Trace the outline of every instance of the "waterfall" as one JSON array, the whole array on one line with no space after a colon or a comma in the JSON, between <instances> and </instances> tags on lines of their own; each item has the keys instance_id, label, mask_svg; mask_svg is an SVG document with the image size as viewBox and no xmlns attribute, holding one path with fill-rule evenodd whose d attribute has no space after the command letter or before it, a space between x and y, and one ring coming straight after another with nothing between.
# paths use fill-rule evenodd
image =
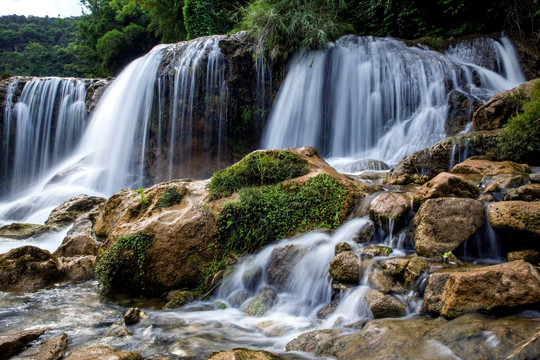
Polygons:
<instances>
[{"instance_id":1,"label":"waterfall","mask_svg":"<svg viewBox=\"0 0 540 360\"><path fill-rule=\"evenodd\" d=\"M344 163L342 158L359 159L378 159L394 165L403 157L417 150L431 146L445 137L445 123L448 111L448 94L453 88L485 101L496 92L516 86L524 81L512 44L504 37L499 41L489 38L484 38L449 49L445 55L417 47L409 47L396 39L346 36L324 51L297 53L290 62L287 74L274 105L262 142L263 148L278 148L304 146L315 146L323 157L330 158L330 163ZM478 54L485 54L486 48L493 53L494 62L484 67L475 63L481 58Z\"/></svg>"},{"instance_id":2,"label":"waterfall","mask_svg":"<svg viewBox=\"0 0 540 360\"><path fill-rule=\"evenodd\" d=\"M20 84L17 78L9 85L5 102L2 152L3 156L2 178L5 183L2 187L14 192L23 188L64 159L75 148L85 129L86 111L85 103L86 89L86 83L81 79L59 78L52 77L48 78L36 78L29 81L24 87L18 101L13 105L14 93Z\"/></svg>"}]
</instances>

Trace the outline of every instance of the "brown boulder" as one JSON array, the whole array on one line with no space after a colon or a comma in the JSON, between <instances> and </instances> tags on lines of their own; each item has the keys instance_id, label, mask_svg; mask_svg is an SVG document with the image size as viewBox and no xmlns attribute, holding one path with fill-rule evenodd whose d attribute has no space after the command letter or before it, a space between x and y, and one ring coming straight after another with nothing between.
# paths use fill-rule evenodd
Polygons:
<instances>
[{"instance_id":1,"label":"brown boulder","mask_svg":"<svg viewBox=\"0 0 540 360\"><path fill-rule=\"evenodd\" d=\"M49 329L48 327L36 327L38 328L24 329L15 329L7 331L0 332L0 360L7 360L21 352L29 343L39 338L43 333Z\"/></svg>"},{"instance_id":2,"label":"brown boulder","mask_svg":"<svg viewBox=\"0 0 540 360\"><path fill-rule=\"evenodd\" d=\"M330 263L329 273L335 281L342 283L351 284L359 284L360 280L360 263L358 259L355 254L350 251L345 251L347 252L342 252L335 256Z\"/></svg>"},{"instance_id":3,"label":"brown boulder","mask_svg":"<svg viewBox=\"0 0 540 360\"><path fill-rule=\"evenodd\" d=\"M404 316L406 313L406 306L402 302L395 298L384 294L378 291L373 289L369 289L366 293L366 297L365 298L369 308L375 318L400 317Z\"/></svg>"},{"instance_id":4,"label":"brown boulder","mask_svg":"<svg viewBox=\"0 0 540 360\"><path fill-rule=\"evenodd\" d=\"M455 250L458 246L476 233L484 224L484 208L481 202L473 199L451 198L439 198L437 199L430 199L423 203L420 207L413 221L413 227L415 243L415 251L420 256L441 259L444 253Z\"/></svg>"},{"instance_id":5,"label":"brown boulder","mask_svg":"<svg viewBox=\"0 0 540 360\"><path fill-rule=\"evenodd\" d=\"M105 346L93 346L76 352L65 359L66 360L143 360L143 357L139 354L135 352L131 351L122 351L118 350Z\"/></svg>"},{"instance_id":6,"label":"brown boulder","mask_svg":"<svg viewBox=\"0 0 540 360\"><path fill-rule=\"evenodd\" d=\"M335 329L326 329L324 330L317 330L304 333L289 342L286 346L286 351L301 351L311 353L315 355L320 355L320 349L327 343L339 336L341 332Z\"/></svg>"},{"instance_id":7,"label":"brown boulder","mask_svg":"<svg viewBox=\"0 0 540 360\"><path fill-rule=\"evenodd\" d=\"M528 250L516 251L508 253L507 258L508 262L519 260L523 260L534 265L538 266L540 263L540 252L538 251L532 250Z\"/></svg>"},{"instance_id":8,"label":"brown boulder","mask_svg":"<svg viewBox=\"0 0 540 360\"><path fill-rule=\"evenodd\" d=\"M445 283L443 292L440 298L440 314L446 317L455 317L465 313L479 311L493 311L503 308L512 308L527 305L534 305L540 302L540 275L534 266L522 260L474 269L468 271L451 273Z\"/></svg>"},{"instance_id":9,"label":"brown boulder","mask_svg":"<svg viewBox=\"0 0 540 360\"><path fill-rule=\"evenodd\" d=\"M94 272L96 261L96 257L92 255L86 255L88 256L65 257L59 257L59 269L63 274L62 281L66 281L70 282L79 281L90 280L95 278L95 272Z\"/></svg>"},{"instance_id":10,"label":"brown boulder","mask_svg":"<svg viewBox=\"0 0 540 360\"><path fill-rule=\"evenodd\" d=\"M370 206L369 215L371 220L386 232L391 232L396 233L403 228L405 224L412 206L411 199L407 194L387 192L375 198Z\"/></svg>"},{"instance_id":11,"label":"brown boulder","mask_svg":"<svg viewBox=\"0 0 540 360\"><path fill-rule=\"evenodd\" d=\"M7 253L0 255L0 290L4 291L9 290L21 290L32 291L47 286L51 285L63 278L63 273L60 269L58 259L49 252L33 246L25 246L19 248L13 249Z\"/></svg>"},{"instance_id":12,"label":"brown boulder","mask_svg":"<svg viewBox=\"0 0 540 360\"><path fill-rule=\"evenodd\" d=\"M19 359L44 360L58 360L62 359L64 355L68 345L68 338L67 334L63 333L62 334L53 338L48 339L44 341L40 344L29 348L19 355Z\"/></svg>"},{"instance_id":13,"label":"brown boulder","mask_svg":"<svg viewBox=\"0 0 540 360\"><path fill-rule=\"evenodd\" d=\"M532 201L536 201L540 200L540 184L535 183L529 184L521 186L516 189L509 190L502 200L506 201L512 201L519 200L531 202Z\"/></svg>"},{"instance_id":14,"label":"brown boulder","mask_svg":"<svg viewBox=\"0 0 540 360\"><path fill-rule=\"evenodd\" d=\"M468 159L454 166L450 172L453 174L475 174L485 176L490 176L502 174L520 174L527 173L531 170L527 164L520 164L509 161L495 161L476 159Z\"/></svg>"},{"instance_id":15,"label":"brown boulder","mask_svg":"<svg viewBox=\"0 0 540 360\"><path fill-rule=\"evenodd\" d=\"M489 203L487 210L489 222L495 231L502 236L504 242L510 250L520 250L529 249L540 250L540 202L510 201Z\"/></svg>"},{"instance_id":16,"label":"brown boulder","mask_svg":"<svg viewBox=\"0 0 540 360\"><path fill-rule=\"evenodd\" d=\"M518 107L519 102L527 97L537 80L532 80L522 84L517 88L503 91L496 94L476 111L473 115L473 123L474 131L493 130L502 128L504 124L508 123L509 118L516 114L519 110Z\"/></svg>"},{"instance_id":17,"label":"brown boulder","mask_svg":"<svg viewBox=\"0 0 540 360\"><path fill-rule=\"evenodd\" d=\"M77 218L71 228L68 232L62 243L54 253L56 256L68 256L66 257L84 255L98 255L98 251L103 244L96 237L93 230L94 225L89 215L84 215Z\"/></svg>"},{"instance_id":18,"label":"brown boulder","mask_svg":"<svg viewBox=\"0 0 540 360\"><path fill-rule=\"evenodd\" d=\"M479 194L479 189L473 184L464 178L446 172L442 172L422 186L419 191L414 197L414 203L415 207L420 206L425 200L435 198L448 197L471 198L476 198Z\"/></svg>"}]
</instances>

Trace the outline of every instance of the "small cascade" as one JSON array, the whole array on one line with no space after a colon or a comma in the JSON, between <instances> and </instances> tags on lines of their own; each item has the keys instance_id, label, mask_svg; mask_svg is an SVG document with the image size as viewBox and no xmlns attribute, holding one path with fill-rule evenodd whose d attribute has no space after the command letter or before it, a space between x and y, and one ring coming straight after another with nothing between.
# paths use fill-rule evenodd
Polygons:
<instances>
[{"instance_id":1,"label":"small cascade","mask_svg":"<svg viewBox=\"0 0 540 360\"><path fill-rule=\"evenodd\" d=\"M5 104L2 154L4 159L2 177L6 183L2 188L12 192L17 192L26 187L46 172L66 158L76 147L86 127L86 107L85 102L87 81L76 79L50 77L52 78L35 78L26 83L17 103L12 104L14 92L19 86L16 78L9 86Z\"/></svg>"},{"instance_id":2,"label":"small cascade","mask_svg":"<svg viewBox=\"0 0 540 360\"><path fill-rule=\"evenodd\" d=\"M448 92L457 89L476 98L486 100L496 92L516 86L524 81L515 52L509 40L503 37L500 41L489 38L480 38L479 43L472 43L450 49L445 55L416 47L409 47L399 41L389 38L380 38L345 36L324 52L305 52L298 54L290 61L288 71L273 108L262 142L264 148L278 148L304 146L315 146L324 157L329 158L330 164L344 165L343 157L350 162L360 159L379 159L393 166L403 157L417 150L431 146L445 137L445 123L448 111ZM486 50L493 53L494 64L484 66L474 63L480 58L475 54L485 54Z\"/></svg>"}]
</instances>

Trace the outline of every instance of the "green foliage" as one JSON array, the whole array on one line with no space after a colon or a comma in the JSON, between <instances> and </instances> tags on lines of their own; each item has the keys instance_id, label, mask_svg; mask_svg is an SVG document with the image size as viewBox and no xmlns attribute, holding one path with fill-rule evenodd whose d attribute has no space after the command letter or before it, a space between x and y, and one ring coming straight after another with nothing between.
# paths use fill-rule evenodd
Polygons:
<instances>
[{"instance_id":1,"label":"green foliage","mask_svg":"<svg viewBox=\"0 0 540 360\"><path fill-rule=\"evenodd\" d=\"M348 192L333 179L325 174L319 174L302 185L294 182L285 186L281 184L256 188L246 188L241 191L238 203L228 203L218 217L218 238L226 251L240 254L254 251L272 242L299 232L303 232L321 228L333 229L339 226L342 215L343 204Z\"/></svg>"},{"instance_id":2,"label":"green foliage","mask_svg":"<svg viewBox=\"0 0 540 360\"><path fill-rule=\"evenodd\" d=\"M185 40L187 35L184 24L183 15L184 0L143 0L142 5L143 9L149 13L151 19L148 28L157 36L161 36L161 41L167 43Z\"/></svg>"},{"instance_id":3,"label":"green foliage","mask_svg":"<svg viewBox=\"0 0 540 360\"><path fill-rule=\"evenodd\" d=\"M140 292L141 280L145 274L144 267L144 263L146 259L146 252L152 245L154 241L150 235L146 234L135 234L137 235L124 236L117 238L115 242L106 250L100 256L95 269L96 277L105 291L113 290L119 292L123 291L130 292Z\"/></svg>"},{"instance_id":4,"label":"green foliage","mask_svg":"<svg viewBox=\"0 0 540 360\"><path fill-rule=\"evenodd\" d=\"M144 190L145 189L141 186L140 188L135 191L139 194L139 196L138 201L140 205L145 207L149 205L149 202L145 195Z\"/></svg>"},{"instance_id":5,"label":"green foliage","mask_svg":"<svg viewBox=\"0 0 540 360\"><path fill-rule=\"evenodd\" d=\"M299 48L312 49L324 49L328 43L347 33L351 29L339 16L341 11L345 9L345 1L341 0L336 1L328 0L310 0L306 1L294 0L254 0L243 9L243 17L239 28L247 30L252 37L263 40L265 46L274 58L281 56L287 57Z\"/></svg>"},{"instance_id":6,"label":"green foliage","mask_svg":"<svg viewBox=\"0 0 540 360\"><path fill-rule=\"evenodd\" d=\"M536 82L530 94L530 99L522 101L521 108L524 110L510 119L503 129L502 133L499 137L498 150L501 158L518 162L525 161L530 161L537 162L540 157L540 82Z\"/></svg>"},{"instance_id":7,"label":"green foliage","mask_svg":"<svg viewBox=\"0 0 540 360\"><path fill-rule=\"evenodd\" d=\"M187 38L190 39L215 34L216 15L214 10L212 0L185 0L183 9L184 21L185 27L187 31Z\"/></svg>"},{"instance_id":8,"label":"green foliage","mask_svg":"<svg viewBox=\"0 0 540 360\"><path fill-rule=\"evenodd\" d=\"M310 170L306 161L291 153L284 151L272 150L261 152L251 153L238 163L228 168L214 174L208 186L210 189L213 198L217 198L230 196L234 192L243 188L264 185L274 184L306 174Z\"/></svg>"},{"instance_id":9,"label":"green foliage","mask_svg":"<svg viewBox=\"0 0 540 360\"><path fill-rule=\"evenodd\" d=\"M159 199L155 207L155 208L160 209L169 207L173 205L178 204L181 202L182 196L176 187L172 186L174 187L167 188L163 194Z\"/></svg>"}]
</instances>

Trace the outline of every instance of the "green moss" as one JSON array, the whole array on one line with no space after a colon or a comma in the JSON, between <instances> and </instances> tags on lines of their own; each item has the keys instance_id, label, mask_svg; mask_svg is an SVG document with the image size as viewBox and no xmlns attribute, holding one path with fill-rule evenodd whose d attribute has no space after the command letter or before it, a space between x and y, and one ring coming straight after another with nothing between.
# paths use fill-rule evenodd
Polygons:
<instances>
[{"instance_id":1,"label":"green moss","mask_svg":"<svg viewBox=\"0 0 540 360\"><path fill-rule=\"evenodd\" d=\"M286 186L281 184L257 188L245 188L240 193L239 202L227 204L218 217L218 239L227 251L239 254L247 252L252 252L272 242L299 232L304 232L319 228L333 229L339 226L342 213L343 204L348 192L333 179L325 174L320 174L308 180L305 184L292 183Z\"/></svg>"},{"instance_id":2,"label":"green moss","mask_svg":"<svg viewBox=\"0 0 540 360\"><path fill-rule=\"evenodd\" d=\"M510 119L503 129L501 134L498 139L499 143L498 148L501 159L511 160L518 162L531 160L537 162L540 156L540 81L534 84L530 94L530 99L526 99L518 93L515 97L515 102L521 102L521 106L514 104L516 108L524 110Z\"/></svg>"},{"instance_id":3,"label":"green moss","mask_svg":"<svg viewBox=\"0 0 540 360\"><path fill-rule=\"evenodd\" d=\"M176 187L172 186L165 190L165 191L159 199L155 207L156 209L160 209L165 208L172 206L181 202L182 196Z\"/></svg>"},{"instance_id":4,"label":"green moss","mask_svg":"<svg viewBox=\"0 0 540 360\"><path fill-rule=\"evenodd\" d=\"M272 150L270 151L252 153L247 156L241 161L230 167L214 174L208 186L214 199L230 196L233 193L243 188L274 184L306 174L310 170L306 161L289 152L283 151Z\"/></svg>"},{"instance_id":5,"label":"green moss","mask_svg":"<svg viewBox=\"0 0 540 360\"><path fill-rule=\"evenodd\" d=\"M124 236L117 238L115 242L106 250L100 256L95 269L96 277L105 291L114 290L118 292L136 292L145 291L144 286L141 290L142 279L145 274L144 267L144 263L146 259L146 252L152 245L154 240L149 234L135 234L137 235Z\"/></svg>"}]
</instances>

